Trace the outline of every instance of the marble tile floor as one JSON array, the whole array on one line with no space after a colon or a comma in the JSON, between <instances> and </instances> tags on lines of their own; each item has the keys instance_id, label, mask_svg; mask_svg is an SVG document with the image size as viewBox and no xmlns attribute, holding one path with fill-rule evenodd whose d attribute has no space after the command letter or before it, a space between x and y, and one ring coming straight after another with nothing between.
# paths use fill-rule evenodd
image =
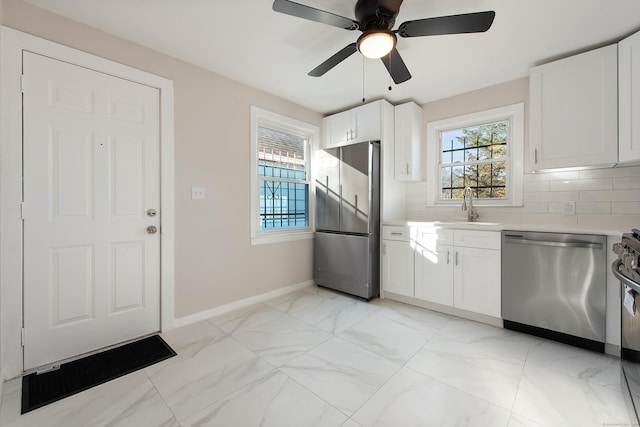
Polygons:
<instances>
[{"instance_id":1,"label":"marble tile floor","mask_svg":"<svg viewBox=\"0 0 640 427\"><path fill-rule=\"evenodd\" d=\"M630 426L620 386L619 362L616 358L387 300L364 301L320 288L312 287L162 334L179 356L20 416L20 380L6 382L0 412L1 426L89 426L276 427L337 426L350 427L387 426L459 426L504 427Z\"/></svg>"}]
</instances>

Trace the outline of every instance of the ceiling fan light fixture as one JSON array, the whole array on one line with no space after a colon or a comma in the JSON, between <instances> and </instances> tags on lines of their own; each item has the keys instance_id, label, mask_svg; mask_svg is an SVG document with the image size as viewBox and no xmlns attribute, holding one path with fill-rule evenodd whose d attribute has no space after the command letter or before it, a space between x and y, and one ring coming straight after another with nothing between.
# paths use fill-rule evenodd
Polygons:
<instances>
[{"instance_id":1,"label":"ceiling fan light fixture","mask_svg":"<svg viewBox=\"0 0 640 427\"><path fill-rule=\"evenodd\" d=\"M365 56L369 58L376 59L383 57L389 54L396 45L396 37L393 32L385 30L372 30L364 33L360 36L357 42L358 50Z\"/></svg>"}]
</instances>

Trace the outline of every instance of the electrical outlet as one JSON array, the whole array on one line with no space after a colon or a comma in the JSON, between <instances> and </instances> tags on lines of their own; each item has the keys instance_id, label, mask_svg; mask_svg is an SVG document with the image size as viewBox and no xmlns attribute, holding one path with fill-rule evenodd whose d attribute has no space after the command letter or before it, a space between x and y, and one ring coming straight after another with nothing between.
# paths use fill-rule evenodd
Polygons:
<instances>
[{"instance_id":1,"label":"electrical outlet","mask_svg":"<svg viewBox=\"0 0 640 427\"><path fill-rule=\"evenodd\" d=\"M205 188L206 187L191 187L191 199L194 200L202 200L206 199Z\"/></svg>"},{"instance_id":2,"label":"electrical outlet","mask_svg":"<svg viewBox=\"0 0 640 427\"><path fill-rule=\"evenodd\" d=\"M571 215L575 215L576 213L576 202L574 201L565 201L563 207L563 215L569 216Z\"/></svg>"}]
</instances>

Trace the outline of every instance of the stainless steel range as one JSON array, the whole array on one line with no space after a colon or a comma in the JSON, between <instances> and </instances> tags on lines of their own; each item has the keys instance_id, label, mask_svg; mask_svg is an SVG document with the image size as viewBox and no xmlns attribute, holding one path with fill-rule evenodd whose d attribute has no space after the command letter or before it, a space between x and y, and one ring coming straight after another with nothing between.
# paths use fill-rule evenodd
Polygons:
<instances>
[{"instance_id":1,"label":"stainless steel range","mask_svg":"<svg viewBox=\"0 0 640 427\"><path fill-rule=\"evenodd\" d=\"M621 300L622 304L621 313L621 382L629 410L629 414L633 425L638 425L640 421L640 370L640 307L636 307L636 303L640 301L637 297L640 293L640 230L634 228L631 233L624 233L621 242L613 244L613 250L619 258L612 264L612 271L621 284Z\"/></svg>"}]
</instances>

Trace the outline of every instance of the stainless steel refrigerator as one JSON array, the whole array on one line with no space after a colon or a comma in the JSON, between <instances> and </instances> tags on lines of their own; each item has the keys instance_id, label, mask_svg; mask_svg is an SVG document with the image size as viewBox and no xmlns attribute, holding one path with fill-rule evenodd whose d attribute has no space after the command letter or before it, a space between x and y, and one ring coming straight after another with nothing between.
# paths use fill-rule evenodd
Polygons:
<instances>
[{"instance_id":1,"label":"stainless steel refrigerator","mask_svg":"<svg viewBox=\"0 0 640 427\"><path fill-rule=\"evenodd\" d=\"M324 150L317 153L316 162L316 224L315 247L315 282L319 285L368 299L379 296L380 192L380 142L372 141Z\"/></svg>"}]
</instances>

